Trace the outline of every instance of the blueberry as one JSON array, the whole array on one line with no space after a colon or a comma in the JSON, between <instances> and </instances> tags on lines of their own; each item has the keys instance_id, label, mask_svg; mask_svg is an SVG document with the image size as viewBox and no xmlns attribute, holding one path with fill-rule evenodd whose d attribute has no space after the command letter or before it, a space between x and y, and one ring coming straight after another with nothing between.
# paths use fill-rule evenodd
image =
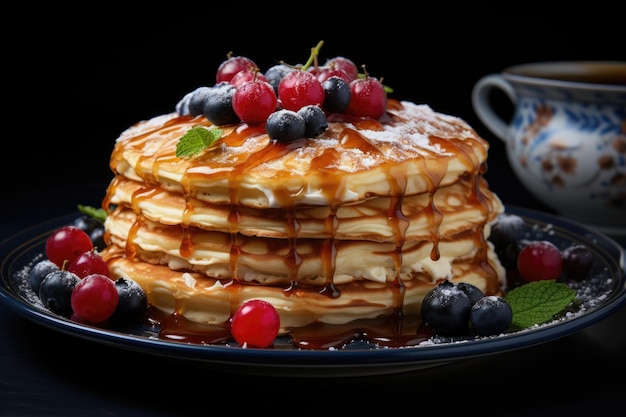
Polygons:
<instances>
[{"instance_id":1,"label":"blueberry","mask_svg":"<svg viewBox=\"0 0 626 417\"><path fill-rule=\"evenodd\" d=\"M89 234L89 233L95 229L103 226L101 221L91 216L85 214L79 216L75 218L72 224L73 226L77 227L82 230Z\"/></svg>"},{"instance_id":2,"label":"blueberry","mask_svg":"<svg viewBox=\"0 0 626 417\"><path fill-rule=\"evenodd\" d=\"M98 227L90 232L89 235L94 247L98 250L103 250L106 246L106 244L104 240L104 227Z\"/></svg>"},{"instance_id":3,"label":"blueberry","mask_svg":"<svg viewBox=\"0 0 626 417\"><path fill-rule=\"evenodd\" d=\"M267 120L266 127L267 132L270 138L282 141L292 141L304 137L306 129L306 124L304 118L294 111L283 109L270 114Z\"/></svg>"},{"instance_id":4,"label":"blueberry","mask_svg":"<svg viewBox=\"0 0 626 417\"><path fill-rule=\"evenodd\" d=\"M190 92L188 92L183 98L178 101L175 107L175 112L182 116L186 116L190 115L189 104L190 100L194 93L194 91Z\"/></svg>"},{"instance_id":5,"label":"blueberry","mask_svg":"<svg viewBox=\"0 0 626 417\"><path fill-rule=\"evenodd\" d=\"M461 282L457 284L457 288L466 293L470 299L470 303L472 306L479 300L484 297L483 291L474 285L469 283Z\"/></svg>"},{"instance_id":6,"label":"blueberry","mask_svg":"<svg viewBox=\"0 0 626 417\"><path fill-rule=\"evenodd\" d=\"M233 108L232 102L236 90L235 86L227 82L222 82L212 87L204 97L202 108L203 113L209 121L216 125L221 125L237 123L240 121Z\"/></svg>"},{"instance_id":7,"label":"blueberry","mask_svg":"<svg viewBox=\"0 0 626 417\"><path fill-rule=\"evenodd\" d=\"M47 259L37 262L30 271L28 278L30 286L35 293L35 294L39 294L39 290L42 282L48 273L59 270L59 267L53 262Z\"/></svg>"},{"instance_id":8,"label":"blueberry","mask_svg":"<svg viewBox=\"0 0 626 417\"><path fill-rule=\"evenodd\" d=\"M323 104L324 109L332 113L343 113L349 105L351 97L351 92L348 82L337 76L333 76L324 81L322 84L325 96Z\"/></svg>"},{"instance_id":9,"label":"blueberry","mask_svg":"<svg viewBox=\"0 0 626 417\"><path fill-rule=\"evenodd\" d=\"M190 115L194 117L203 114L203 108L206 97L211 93L211 87L205 86L200 86L189 95L182 99L187 100L186 104L179 105L185 110L183 115Z\"/></svg>"},{"instance_id":10,"label":"blueberry","mask_svg":"<svg viewBox=\"0 0 626 417\"><path fill-rule=\"evenodd\" d=\"M147 297L141 286L134 280L122 277L115 280L115 285L118 291L119 297L118 304L113 314L113 319L118 320L136 319L145 313L148 305L147 301Z\"/></svg>"},{"instance_id":11,"label":"blueberry","mask_svg":"<svg viewBox=\"0 0 626 417\"><path fill-rule=\"evenodd\" d=\"M593 255L591 251L587 246L580 244L574 244L562 250L562 271L566 279L577 281L582 281L587 277L593 263Z\"/></svg>"},{"instance_id":12,"label":"blueberry","mask_svg":"<svg viewBox=\"0 0 626 417\"><path fill-rule=\"evenodd\" d=\"M278 87L283 77L288 73L296 69L295 67L289 66L285 64L276 64L265 71L264 75L267 80L274 89L277 95L278 93Z\"/></svg>"},{"instance_id":13,"label":"blueberry","mask_svg":"<svg viewBox=\"0 0 626 417\"><path fill-rule=\"evenodd\" d=\"M491 232L488 239L494 245L494 249L503 266L507 269L515 269L518 255L520 250L519 243L524 238L525 222L519 215L503 213L498 216L497 220L491 228Z\"/></svg>"},{"instance_id":14,"label":"blueberry","mask_svg":"<svg viewBox=\"0 0 626 417\"><path fill-rule=\"evenodd\" d=\"M71 294L76 284L79 282L80 278L74 273L62 269L48 273L41 283L39 290L39 297L44 306L53 312L61 315L68 316L72 313L71 300Z\"/></svg>"},{"instance_id":15,"label":"blueberry","mask_svg":"<svg viewBox=\"0 0 626 417\"><path fill-rule=\"evenodd\" d=\"M472 307L469 296L450 281L447 280L442 282L428 292L423 300L421 308L421 316L425 324L433 328L437 334L447 336L462 335L468 330L470 309Z\"/></svg>"},{"instance_id":16,"label":"blueberry","mask_svg":"<svg viewBox=\"0 0 626 417\"><path fill-rule=\"evenodd\" d=\"M298 115L302 116L305 122L305 137L312 138L316 137L325 131L328 127L328 123L325 114L321 108L315 105L307 105L298 110L297 113Z\"/></svg>"},{"instance_id":17,"label":"blueberry","mask_svg":"<svg viewBox=\"0 0 626 417\"><path fill-rule=\"evenodd\" d=\"M77 217L73 222L72 225L86 232L90 237L92 241L94 247L100 250L106 247L104 240L104 225L102 221L92 216L86 214Z\"/></svg>"},{"instance_id":18,"label":"blueberry","mask_svg":"<svg viewBox=\"0 0 626 417\"><path fill-rule=\"evenodd\" d=\"M470 311L470 322L475 332L481 336L488 336L500 334L508 329L512 321L512 310L510 306L503 297L496 296L486 296L476 302L472 307Z\"/></svg>"}]
</instances>

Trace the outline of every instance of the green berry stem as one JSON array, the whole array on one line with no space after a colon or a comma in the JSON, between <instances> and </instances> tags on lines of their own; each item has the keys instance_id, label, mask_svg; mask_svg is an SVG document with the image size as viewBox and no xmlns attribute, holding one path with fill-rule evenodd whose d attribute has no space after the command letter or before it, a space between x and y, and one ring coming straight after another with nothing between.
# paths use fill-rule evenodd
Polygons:
<instances>
[{"instance_id":1,"label":"green berry stem","mask_svg":"<svg viewBox=\"0 0 626 417\"><path fill-rule=\"evenodd\" d=\"M324 43L324 41L320 40L317 45L313 48L311 48L311 53L308 60L307 61L301 69L302 71L306 71L312 64L317 58L318 55L320 50Z\"/></svg>"}]
</instances>

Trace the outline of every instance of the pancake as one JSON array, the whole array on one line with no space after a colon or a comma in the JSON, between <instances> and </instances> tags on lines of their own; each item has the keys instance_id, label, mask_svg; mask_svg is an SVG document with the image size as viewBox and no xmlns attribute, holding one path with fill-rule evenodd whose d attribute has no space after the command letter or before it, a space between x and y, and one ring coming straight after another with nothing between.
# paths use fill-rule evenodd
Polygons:
<instances>
[{"instance_id":1,"label":"pancake","mask_svg":"<svg viewBox=\"0 0 626 417\"><path fill-rule=\"evenodd\" d=\"M218 325L227 323L239 306L247 300L262 299L271 303L278 311L281 322L280 334L289 334L293 329L317 323L334 324L344 324L363 319L373 319L396 314L400 308L404 317L419 316L422 299L433 286L430 282L423 281L429 272L411 274L403 279L402 290L391 282L379 282L367 280L353 280L347 283L337 283L335 288L323 285L300 284L295 286L265 285L212 278L203 273L183 269L177 270L177 266L156 264L120 256L112 265L111 271L114 276L125 276L134 278L147 293L151 305L168 314L179 316L196 323ZM466 282L488 290L484 267L470 260L456 262L452 271L452 282ZM497 261L490 252L489 265L497 265Z\"/></svg>"},{"instance_id":2,"label":"pancake","mask_svg":"<svg viewBox=\"0 0 626 417\"><path fill-rule=\"evenodd\" d=\"M114 245L123 249L128 258L137 257L155 264L167 265L172 269L180 271L196 271L215 278L255 284L289 287L295 282L299 284L315 285L320 289L329 284L338 285L361 280L377 282L393 282L396 277L395 268L399 266L398 276L403 280L422 279L430 286L436 281L460 276L461 270L453 271L455 264L475 263L479 268L484 265L475 262L480 247L476 243L480 240L475 229L443 238L436 244L427 240L413 240L403 245L401 263L396 264L394 255L397 245L393 242L379 242L364 240L333 240L333 260L335 265L332 277L327 276L326 270L328 266L321 255L327 250L328 239L297 238L294 243L289 239L271 239L238 235L234 244L230 234L189 227L183 234L179 226L168 226L148 220L139 221L137 215L128 209L119 209L110 214L109 227L109 238ZM485 280L479 287L490 292L498 291L498 287ZM298 257L297 269L293 269L289 262L291 252L296 252ZM233 257L231 252L235 244L237 249L236 265L230 264Z\"/></svg>"},{"instance_id":3,"label":"pancake","mask_svg":"<svg viewBox=\"0 0 626 417\"><path fill-rule=\"evenodd\" d=\"M248 299L264 299L272 303L281 317L281 335L310 324L342 324L394 315L419 315L421 303L427 292L443 280L473 283L487 295L503 295L506 275L487 237L503 206L484 179L489 144L461 119L436 112L426 105L389 99L386 113L378 119L337 114L328 114L328 127L320 136L287 142L270 139L263 125L241 123L221 126L222 136L214 143L194 156L176 157L176 148L181 138L194 127L216 129L205 117L170 113L137 123L119 135L109 163L114 174L102 206L109 212L105 224L108 247L102 252L114 277L134 278L145 290L151 307L198 324L226 324L240 305Z\"/></svg>"},{"instance_id":4,"label":"pancake","mask_svg":"<svg viewBox=\"0 0 626 417\"><path fill-rule=\"evenodd\" d=\"M174 192L168 191L158 184L137 182L118 176L109 186L110 204L128 207L149 220L167 225L182 225L230 233L234 225L228 220L232 209L230 205L209 203ZM391 197L377 197L338 206L333 213L334 227L328 228L327 221L331 215L331 208L327 206L300 207L296 210L289 210L298 226L298 237L323 239L327 238L356 240L395 241L394 225L388 221L388 212L392 201ZM431 204L437 208L440 216L437 233L443 237L465 230L470 225L480 226L484 221L484 207L468 201L468 196L472 194L475 180L470 176L464 176L452 185L437 189L432 197L427 193L403 197L401 203L401 210L408 223L404 238L409 241L430 239L432 232L430 209ZM285 209L262 209L239 206L237 210L237 232L242 235L284 239L289 237L288 225L285 221ZM480 183L483 203L490 212L499 210L499 201L487 187L482 177Z\"/></svg>"},{"instance_id":5,"label":"pancake","mask_svg":"<svg viewBox=\"0 0 626 417\"><path fill-rule=\"evenodd\" d=\"M270 140L263 124L251 125L245 124L221 126L223 133L219 141L199 155L189 158L176 158L176 147L180 139L194 126L212 127L205 117L181 116L175 113L156 117L130 128L121 135L111 157L111 169L118 174L141 183L156 183L168 190L206 202L260 208L288 208L300 206L337 206L374 197L398 197L427 193L456 182L463 174L478 175L487 158L488 144L465 123L454 117L435 113L429 106L389 100L389 110L381 120L351 118L341 115L329 118L329 128L319 136L286 143Z\"/></svg>"}]
</instances>

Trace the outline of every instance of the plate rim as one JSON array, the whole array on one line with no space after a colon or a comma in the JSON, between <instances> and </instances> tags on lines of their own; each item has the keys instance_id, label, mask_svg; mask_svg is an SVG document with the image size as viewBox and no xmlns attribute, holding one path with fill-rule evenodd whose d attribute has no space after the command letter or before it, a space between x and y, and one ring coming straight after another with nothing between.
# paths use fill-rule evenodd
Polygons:
<instances>
[{"instance_id":1,"label":"plate rim","mask_svg":"<svg viewBox=\"0 0 626 417\"><path fill-rule=\"evenodd\" d=\"M66 334L115 347L179 359L183 359L225 367L230 370L248 373L271 373L294 375L295 370L306 376L320 376L394 373L425 368L460 360L526 348L567 336L609 316L626 304L625 261L624 248L608 236L580 223L548 213L506 204L506 213L517 214L532 222L554 225L562 232L580 240L594 239L596 244L604 250L616 252L608 254L620 270L620 282L616 284L607 301L590 311L564 321L524 330L509 334L475 340L401 348L321 350L245 349L229 346L191 344L131 334L78 323L54 314L31 304L10 287L8 273L11 264L19 259L18 253L20 249L41 239L61 224L68 223L81 213L73 212L38 223L0 241L0 301L16 314L35 323Z\"/></svg>"}]
</instances>

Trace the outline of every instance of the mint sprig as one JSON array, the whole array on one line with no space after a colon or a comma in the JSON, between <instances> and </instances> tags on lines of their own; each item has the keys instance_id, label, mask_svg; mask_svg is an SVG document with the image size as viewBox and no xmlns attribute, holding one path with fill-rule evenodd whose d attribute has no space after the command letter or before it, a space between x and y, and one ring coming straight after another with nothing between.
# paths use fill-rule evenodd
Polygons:
<instances>
[{"instance_id":1,"label":"mint sprig","mask_svg":"<svg viewBox=\"0 0 626 417\"><path fill-rule=\"evenodd\" d=\"M182 157L191 156L199 153L203 150L209 147L222 136L223 132L221 129L213 128L215 129L208 129L202 126L195 126L187 131L185 135L181 137L176 147L176 157Z\"/></svg>"},{"instance_id":2,"label":"mint sprig","mask_svg":"<svg viewBox=\"0 0 626 417\"><path fill-rule=\"evenodd\" d=\"M553 319L554 316L565 309L575 299L576 291L570 288L565 283L558 283L554 280L541 280L528 283L510 291L504 296L512 310L512 320L511 327L521 329L545 323Z\"/></svg>"},{"instance_id":3,"label":"mint sprig","mask_svg":"<svg viewBox=\"0 0 626 417\"><path fill-rule=\"evenodd\" d=\"M78 207L78 210L82 213L89 216L94 218L99 221L103 222L105 221L107 216L107 212L102 208L97 208L97 207L81 205L79 203Z\"/></svg>"}]
</instances>

